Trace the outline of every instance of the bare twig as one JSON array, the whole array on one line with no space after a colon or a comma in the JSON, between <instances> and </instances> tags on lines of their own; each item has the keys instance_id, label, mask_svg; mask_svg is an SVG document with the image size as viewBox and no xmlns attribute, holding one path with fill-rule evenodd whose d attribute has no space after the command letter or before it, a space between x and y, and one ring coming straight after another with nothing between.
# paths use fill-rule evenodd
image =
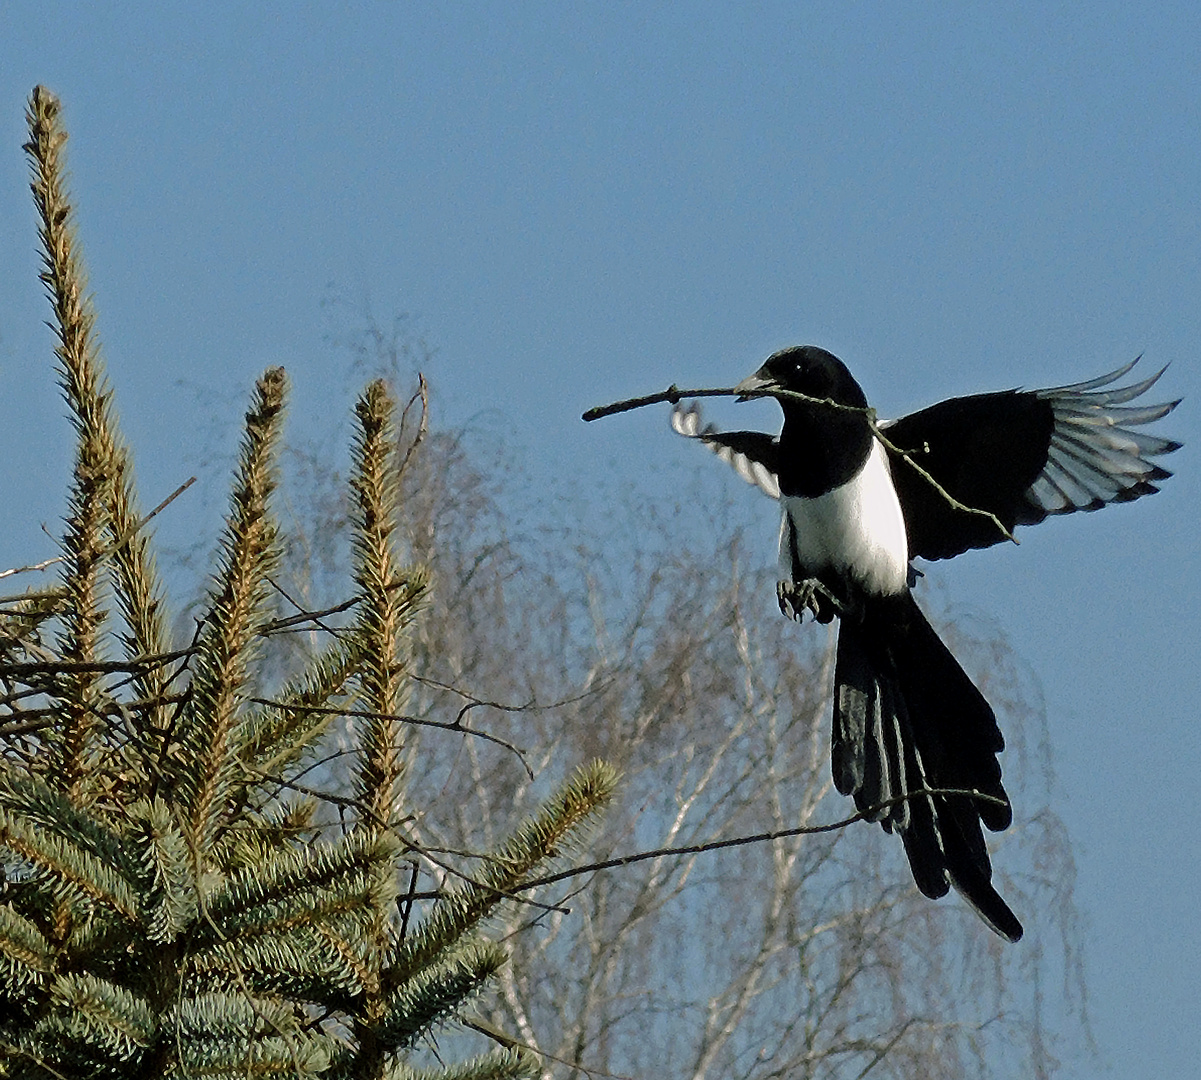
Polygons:
<instances>
[{"instance_id":1,"label":"bare twig","mask_svg":"<svg viewBox=\"0 0 1201 1080\"><path fill-rule=\"evenodd\" d=\"M197 476L191 476L136 523L135 527L131 529L115 543L102 552L102 556L107 556L114 553L127 543L154 518L196 482Z\"/></svg>"},{"instance_id":2,"label":"bare twig","mask_svg":"<svg viewBox=\"0 0 1201 1080\"><path fill-rule=\"evenodd\" d=\"M267 581L284 599L296 609L297 614L285 620L274 620L260 631L264 636L282 631L286 624L311 621L317 628L336 636L342 628L328 626L322 620L324 613L308 611L279 584L274 577L268 576ZM334 610L344 610L353 605L357 598L337 606ZM311 632L311 627L298 628L305 632Z\"/></svg>"},{"instance_id":3,"label":"bare twig","mask_svg":"<svg viewBox=\"0 0 1201 1080\"><path fill-rule=\"evenodd\" d=\"M40 708L14 710L9 716L20 718L0 725L0 738L27 733L52 726L63 713L60 705ZM124 715L130 708L144 708L150 705L161 704L173 704L181 701L184 695L176 694L157 698L126 702L112 700L91 706L90 711L97 716ZM38 692L51 693L48 690Z\"/></svg>"},{"instance_id":4,"label":"bare twig","mask_svg":"<svg viewBox=\"0 0 1201 1080\"><path fill-rule=\"evenodd\" d=\"M458 1022L486 1036L504 1048L509 1049L521 1048L529 1051L544 1059L564 1065L587 1076L605 1077L614 1080L634 1080L627 1075L609 1072L552 1054L534 1045L518 1040L477 1018L460 1017Z\"/></svg>"},{"instance_id":5,"label":"bare twig","mask_svg":"<svg viewBox=\"0 0 1201 1080\"><path fill-rule=\"evenodd\" d=\"M39 563L7 569L0 572L0 579L23 573L44 570L64 560L64 556L56 556Z\"/></svg>"},{"instance_id":6,"label":"bare twig","mask_svg":"<svg viewBox=\"0 0 1201 1080\"><path fill-rule=\"evenodd\" d=\"M345 601L327 608L311 611L301 611L293 615L273 620L264 625L260 632L264 635L269 635L306 622L317 622L320 629L326 629L332 633L342 632L342 627L323 627L318 621L327 616L344 612L361 603L362 595L356 595ZM403 577L385 586L388 592L408 586L408 579ZM284 594L287 599L296 606L296 602Z\"/></svg>"},{"instance_id":7,"label":"bare twig","mask_svg":"<svg viewBox=\"0 0 1201 1080\"><path fill-rule=\"evenodd\" d=\"M765 842L802 835L822 834L841 830L859 821L870 819L882 811L911 799L923 797L959 797L1004 805L1004 800L970 789L923 788L865 809L838 821L816 826L802 826L692 845L686 845L656 849L585 865L529 881L517 887L521 890L530 889L585 874L667 856L687 855Z\"/></svg>"},{"instance_id":8,"label":"bare twig","mask_svg":"<svg viewBox=\"0 0 1201 1080\"><path fill-rule=\"evenodd\" d=\"M619 401L609 405L591 408L582 414L582 419L587 422L650 405L666 402L677 404L682 398L733 396L745 399L760 397L772 397L782 400L794 400L864 415L871 431L884 447L907 463L955 510L988 518L1004 537L1015 544L1020 542L993 512L963 504L937 482L931 474L916 462L911 453L894 445L881 431L875 410L871 408L861 408L784 389L741 391L734 388L713 388L680 390L673 384L667 390L654 394Z\"/></svg>"},{"instance_id":9,"label":"bare twig","mask_svg":"<svg viewBox=\"0 0 1201 1080\"><path fill-rule=\"evenodd\" d=\"M414 901L417 897L416 885L419 873L419 864L415 859L412 864L409 884L401 905L401 921L398 938L400 942L404 942L407 937L408 926Z\"/></svg>"},{"instance_id":10,"label":"bare twig","mask_svg":"<svg viewBox=\"0 0 1201 1080\"><path fill-rule=\"evenodd\" d=\"M403 477L413 456L424 440L428 432L428 386L423 374L418 372L419 389L411 397L403 409L399 427L403 434L411 408L420 400L421 409L417 432L409 444L396 470L397 477Z\"/></svg>"},{"instance_id":11,"label":"bare twig","mask_svg":"<svg viewBox=\"0 0 1201 1080\"><path fill-rule=\"evenodd\" d=\"M462 689L429 677L410 674L412 680L435 689L452 693L468 702L458 712L456 722L461 722L463 716L473 708L488 707L504 712L514 713L547 711L578 703L591 697L607 687L612 678L599 680L583 692L545 704L538 704L534 698L521 705L510 704L492 700L481 699Z\"/></svg>"},{"instance_id":12,"label":"bare twig","mask_svg":"<svg viewBox=\"0 0 1201 1080\"><path fill-rule=\"evenodd\" d=\"M469 728L458 719L452 722L395 714L382 714L364 710L344 709L286 702L262 698L248 698L250 702L267 707L326 715L376 720L394 720L416 726L429 727L468 734L495 744L514 753L532 781L536 776L528 762L524 751L503 739L478 729Z\"/></svg>"},{"instance_id":13,"label":"bare twig","mask_svg":"<svg viewBox=\"0 0 1201 1080\"><path fill-rule=\"evenodd\" d=\"M582 414L582 419L587 422L650 405L666 402L676 405L682 398L721 396L742 396L742 392L730 388L681 390L673 384L667 390L654 394L623 400L604 406L590 408ZM766 396L762 391L748 396Z\"/></svg>"},{"instance_id":14,"label":"bare twig","mask_svg":"<svg viewBox=\"0 0 1201 1080\"><path fill-rule=\"evenodd\" d=\"M172 502L197 481L193 475L140 520L136 528L123 536L119 542L101 551L100 557L111 555L126 543ZM0 571L0 579L28 572L42 571L63 561L65 556L56 556L38 563Z\"/></svg>"},{"instance_id":15,"label":"bare twig","mask_svg":"<svg viewBox=\"0 0 1201 1080\"><path fill-rule=\"evenodd\" d=\"M195 650L191 648L150 655L135 657L122 661L40 661L0 663L0 674L6 677L20 678L42 674L74 674L81 673L94 674L125 673L155 666L163 666L177 659L190 655Z\"/></svg>"}]
</instances>

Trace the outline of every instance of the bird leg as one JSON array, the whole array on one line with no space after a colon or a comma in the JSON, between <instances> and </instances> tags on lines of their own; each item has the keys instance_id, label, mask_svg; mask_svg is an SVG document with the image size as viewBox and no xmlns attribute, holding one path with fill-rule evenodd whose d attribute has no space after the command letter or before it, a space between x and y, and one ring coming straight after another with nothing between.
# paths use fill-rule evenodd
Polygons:
<instances>
[{"instance_id":1,"label":"bird leg","mask_svg":"<svg viewBox=\"0 0 1201 1080\"><path fill-rule=\"evenodd\" d=\"M811 611L816 622L824 624L829 623L836 615L841 616L844 609L842 604L821 581L815 578L800 581L782 580L777 581L777 599L782 614L799 622L803 621L804 610Z\"/></svg>"}]
</instances>

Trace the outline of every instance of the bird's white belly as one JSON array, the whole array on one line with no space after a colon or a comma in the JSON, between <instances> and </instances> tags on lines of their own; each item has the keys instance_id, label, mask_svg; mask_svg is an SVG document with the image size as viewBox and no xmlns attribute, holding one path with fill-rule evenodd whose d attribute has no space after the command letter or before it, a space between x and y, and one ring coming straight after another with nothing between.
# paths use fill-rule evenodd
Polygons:
<instances>
[{"instance_id":1,"label":"bird's white belly","mask_svg":"<svg viewBox=\"0 0 1201 1080\"><path fill-rule=\"evenodd\" d=\"M892 594L902 591L907 585L908 553L905 525L882 444L873 439L871 452L862 470L843 486L818 497L782 496L783 516L780 543L780 572L785 580L817 576L826 570L852 579L873 594Z\"/></svg>"}]
</instances>

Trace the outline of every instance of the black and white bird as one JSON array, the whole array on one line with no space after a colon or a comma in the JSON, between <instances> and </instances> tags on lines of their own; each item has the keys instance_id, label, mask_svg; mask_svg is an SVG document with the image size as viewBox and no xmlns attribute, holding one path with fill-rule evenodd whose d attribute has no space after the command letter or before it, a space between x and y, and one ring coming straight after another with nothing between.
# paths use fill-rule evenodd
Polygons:
<instances>
[{"instance_id":1,"label":"black and white bird","mask_svg":"<svg viewBox=\"0 0 1201 1080\"><path fill-rule=\"evenodd\" d=\"M832 767L836 788L902 840L917 886L927 897L940 898L953 885L993 930L1014 942L1022 936L1021 924L991 883L992 869L982 829L1004 830L1013 819L997 756L1005 746L993 710L930 625L912 597L912 558L941 559L1004 541L1016 526L1152 494L1169 473L1151 460L1181 445L1139 429L1166 415L1179 403L1128 405L1152 387L1164 372L1128 386L1106 389L1130 372L1137 360L1094 380L1045 390L996 392L951 399L895 421L879 424L876 436L864 393L841 360L819 347L803 346L779 350L737 388L742 398L776 395L785 417L781 433L723 432L703 424L698 407L676 405L671 422L676 432L702 441L782 506L778 598L782 612L799 620L807 609L821 623L839 617L833 704ZM986 799L962 795L909 795L935 789L978 792Z\"/></svg>"}]
</instances>

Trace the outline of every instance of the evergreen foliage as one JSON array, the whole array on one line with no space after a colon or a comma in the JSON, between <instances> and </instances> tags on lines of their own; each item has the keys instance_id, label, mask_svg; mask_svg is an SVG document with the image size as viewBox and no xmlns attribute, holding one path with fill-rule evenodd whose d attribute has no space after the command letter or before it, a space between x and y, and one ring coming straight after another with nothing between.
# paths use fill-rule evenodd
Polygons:
<instances>
[{"instance_id":1,"label":"evergreen foliage","mask_svg":"<svg viewBox=\"0 0 1201 1080\"><path fill-rule=\"evenodd\" d=\"M6 599L0 613L0 1076L30 1078L307 1076L487 1080L532 1074L534 1058L505 1037L490 1054L428 1072L413 1068L405 1052L455 1017L505 963L506 953L481 933L487 917L571 841L612 795L616 776L600 761L583 768L484 864L479 874L436 898L427 917L410 927L411 896L402 895L398 876L420 849L403 833L403 711L411 657L406 635L431 587L425 570L401 563L396 552L397 472L392 401L383 382L371 383L357 405L353 489L354 620L273 696L258 685L261 644L282 623L273 616L271 574L279 559L278 528L271 508L286 389L282 368L261 376L248 414L219 557L197 639L186 649L168 649L164 601L103 371L63 176L64 132L56 97L38 86L29 102L29 154L60 380L78 438L57 585ZM314 757L331 719L355 716L353 791L338 806L352 810L344 827L321 823L319 801L296 791L289 773Z\"/></svg>"}]
</instances>

